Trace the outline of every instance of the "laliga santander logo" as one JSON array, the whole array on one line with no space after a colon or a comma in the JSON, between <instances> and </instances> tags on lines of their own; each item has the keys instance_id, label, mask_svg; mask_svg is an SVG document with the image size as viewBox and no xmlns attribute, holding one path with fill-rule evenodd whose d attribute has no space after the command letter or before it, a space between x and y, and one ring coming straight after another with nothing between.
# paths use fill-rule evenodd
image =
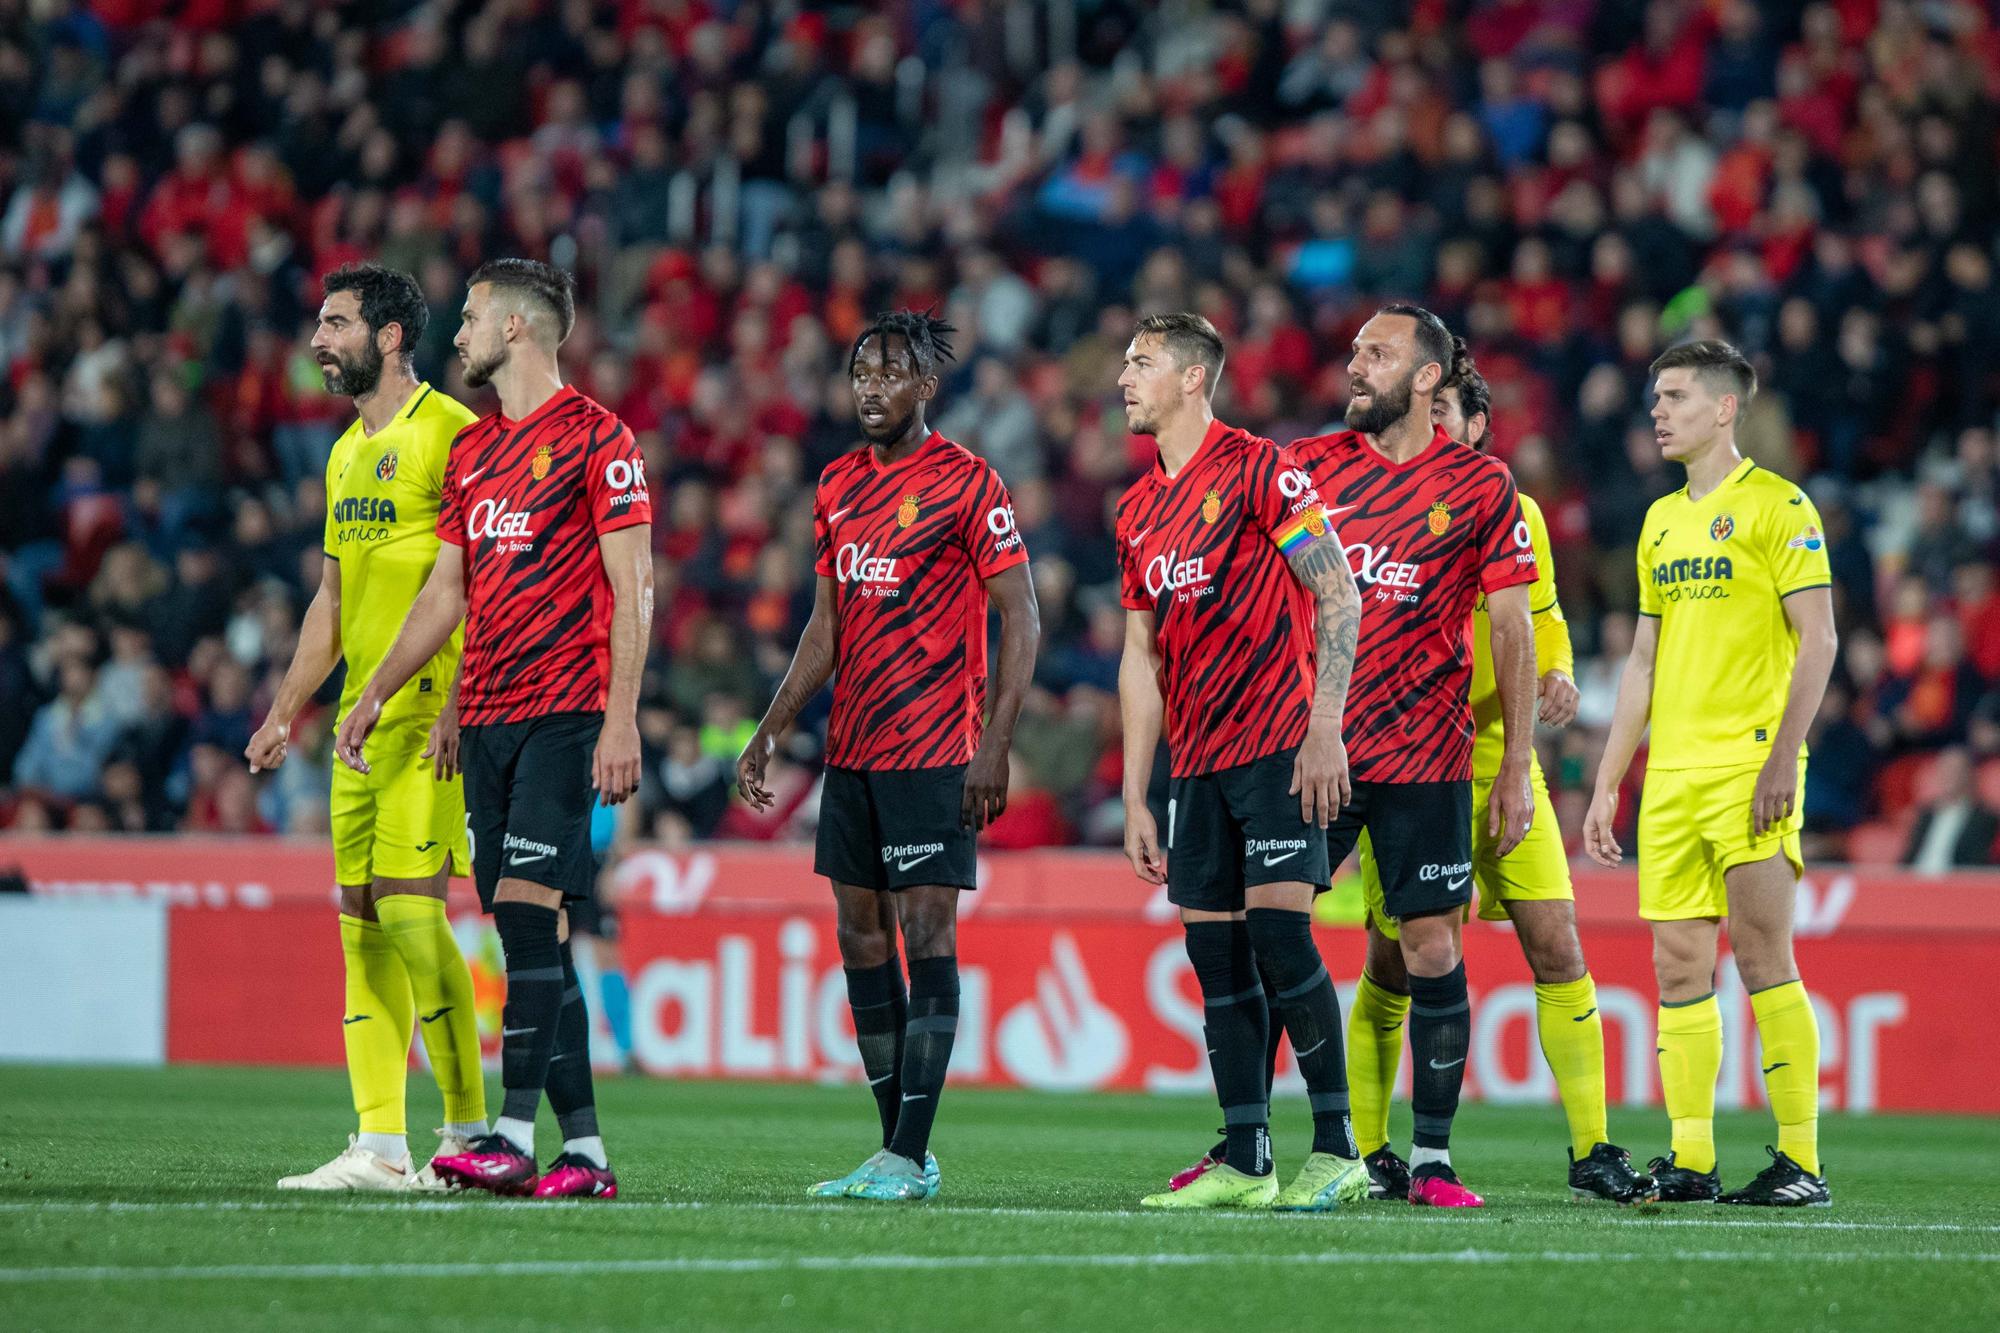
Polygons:
<instances>
[{"instance_id":1,"label":"laliga santander logo","mask_svg":"<svg viewBox=\"0 0 2000 1333\"><path fill-rule=\"evenodd\" d=\"M1005 1014L996 1031L996 1054L1008 1074L1025 1086L1055 1090L1086 1090L1105 1086L1119 1074L1127 1060L1131 1042L1123 1020L1099 1001L1073 935L1060 930L1051 936L1051 965L1037 972L1035 998L1021 1003Z\"/></svg>"}]
</instances>

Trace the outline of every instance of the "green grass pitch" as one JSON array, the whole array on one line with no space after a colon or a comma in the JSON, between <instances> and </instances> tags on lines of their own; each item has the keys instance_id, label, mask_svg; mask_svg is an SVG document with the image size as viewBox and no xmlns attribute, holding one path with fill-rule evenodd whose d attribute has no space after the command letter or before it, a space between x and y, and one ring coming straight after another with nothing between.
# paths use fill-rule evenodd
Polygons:
<instances>
[{"instance_id":1,"label":"green grass pitch","mask_svg":"<svg viewBox=\"0 0 2000 1333\"><path fill-rule=\"evenodd\" d=\"M0 1329L283 1329L914 1328L1797 1329L2000 1328L2000 1121L1936 1117L1831 1118L1824 1127L1833 1209L1751 1214L1711 1207L1627 1210L1569 1204L1563 1184L1565 1134L1555 1109L1465 1108L1454 1158L1490 1205L1477 1213L1440 1214L1384 1202L1329 1216L1139 1214L1135 1201L1206 1145L1215 1108L1193 1099L950 1091L935 1144L945 1172L941 1196L916 1206L807 1201L806 1185L850 1168L873 1147L874 1111L864 1089L602 1080L599 1109L626 1197L613 1204L540 1205L480 1197L280 1196L269 1182L331 1156L350 1126L339 1073L220 1069L121 1071L0 1067ZM1726 1185L1761 1167L1769 1120L1742 1114L1719 1125ZM1302 1101L1275 1110L1280 1175L1297 1168L1309 1130ZM1641 1158L1659 1149L1665 1125L1657 1112L1618 1112L1612 1128ZM436 1091L412 1075L412 1126L425 1139L437 1115Z\"/></svg>"}]
</instances>

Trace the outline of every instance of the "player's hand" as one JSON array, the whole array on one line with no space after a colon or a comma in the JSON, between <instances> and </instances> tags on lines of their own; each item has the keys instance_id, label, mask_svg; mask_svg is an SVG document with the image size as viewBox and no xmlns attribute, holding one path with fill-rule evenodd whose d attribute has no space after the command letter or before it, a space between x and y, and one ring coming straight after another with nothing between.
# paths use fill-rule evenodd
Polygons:
<instances>
[{"instance_id":1,"label":"player's hand","mask_svg":"<svg viewBox=\"0 0 2000 1333\"><path fill-rule=\"evenodd\" d=\"M763 786L767 763L775 749L775 737L759 729L752 737L737 761L736 770L738 788L746 802L754 809L761 812L770 809L774 802L773 795Z\"/></svg>"},{"instance_id":2,"label":"player's hand","mask_svg":"<svg viewBox=\"0 0 2000 1333\"><path fill-rule=\"evenodd\" d=\"M1797 761L1780 755L1774 750L1761 768L1753 790L1752 825L1754 837L1761 838L1769 830L1791 817L1797 807L1798 789Z\"/></svg>"},{"instance_id":3,"label":"player's hand","mask_svg":"<svg viewBox=\"0 0 2000 1333\"><path fill-rule=\"evenodd\" d=\"M593 757L592 784L606 806L615 806L630 798L638 787L641 769L641 743L636 721L613 723L607 720L600 734Z\"/></svg>"},{"instance_id":4,"label":"player's hand","mask_svg":"<svg viewBox=\"0 0 2000 1333\"><path fill-rule=\"evenodd\" d=\"M1619 798L1616 792L1597 792L1591 801L1584 824L1583 841L1585 851L1597 863L1608 868L1616 867L1622 863L1622 851L1613 834Z\"/></svg>"},{"instance_id":5,"label":"player's hand","mask_svg":"<svg viewBox=\"0 0 2000 1333\"><path fill-rule=\"evenodd\" d=\"M1538 691L1539 697L1538 718L1543 723L1556 728L1567 726L1576 716L1580 700L1580 691L1568 674L1558 669L1553 669L1540 678Z\"/></svg>"},{"instance_id":6,"label":"player's hand","mask_svg":"<svg viewBox=\"0 0 2000 1333\"><path fill-rule=\"evenodd\" d=\"M336 734L335 753L342 763L358 773L366 774L371 771L363 753L364 743L379 720L382 704L372 694L365 691L341 723Z\"/></svg>"},{"instance_id":7,"label":"player's hand","mask_svg":"<svg viewBox=\"0 0 2000 1333\"><path fill-rule=\"evenodd\" d=\"M1005 747L989 748L983 741L966 771L962 799L961 826L979 830L984 829L1003 812L1006 806L1009 781L1009 760Z\"/></svg>"},{"instance_id":8,"label":"player's hand","mask_svg":"<svg viewBox=\"0 0 2000 1333\"><path fill-rule=\"evenodd\" d=\"M430 728L427 746L422 752L422 756L433 760L435 778L439 781L449 780L458 774L460 737L457 710L455 703L447 702Z\"/></svg>"},{"instance_id":9,"label":"player's hand","mask_svg":"<svg viewBox=\"0 0 2000 1333\"><path fill-rule=\"evenodd\" d=\"M268 721L254 733L244 752L252 773L268 770L274 770L282 765L286 758L289 738L289 724Z\"/></svg>"},{"instance_id":10,"label":"player's hand","mask_svg":"<svg viewBox=\"0 0 2000 1333\"><path fill-rule=\"evenodd\" d=\"M1125 853L1137 876L1147 883L1158 885L1166 883L1167 859L1161 850L1156 820L1150 810L1143 802L1127 804L1125 814Z\"/></svg>"},{"instance_id":11,"label":"player's hand","mask_svg":"<svg viewBox=\"0 0 2000 1333\"><path fill-rule=\"evenodd\" d=\"M1300 798L1302 818L1322 829L1326 828L1349 802L1352 794L1348 758L1339 728L1334 724L1313 720L1297 753L1289 791Z\"/></svg>"},{"instance_id":12,"label":"player's hand","mask_svg":"<svg viewBox=\"0 0 2000 1333\"><path fill-rule=\"evenodd\" d=\"M1534 798L1528 771L1524 764L1517 772L1504 765L1494 783L1489 800L1488 835L1497 839L1496 856L1505 857L1524 840L1531 828L1534 815Z\"/></svg>"}]
</instances>

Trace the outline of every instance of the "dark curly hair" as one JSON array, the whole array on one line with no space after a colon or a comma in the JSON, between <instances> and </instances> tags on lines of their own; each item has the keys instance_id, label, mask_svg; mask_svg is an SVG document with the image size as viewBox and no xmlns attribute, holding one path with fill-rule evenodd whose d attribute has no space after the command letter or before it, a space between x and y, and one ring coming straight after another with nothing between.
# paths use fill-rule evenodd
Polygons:
<instances>
[{"instance_id":1,"label":"dark curly hair","mask_svg":"<svg viewBox=\"0 0 2000 1333\"><path fill-rule=\"evenodd\" d=\"M417 345L427 327L429 315L428 305L416 280L409 274L374 263L350 263L326 275L323 281L323 296L328 297L341 292L354 292L358 297L361 317L372 335L391 324L400 326L402 333L398 356L407 368L414 357Z\"/></svg>"},{"instance_id":2,"label":"dark curly hair","mask_svg":"<svg viewBox=\"0 0 2000 1333\"><path fill-rule=\"evenodd\" d=\"M1486 433L1480 444L1481 448L1491 439L1493 431L1492 398L1490 386L1477 367L1462 338L1454 336L1452 340L1454 370L1451 378L1447 379L1440 387L1457 387L1462 415L1469 421L1473 416L1483 414L1487 417Z\"/></svg>"}]
</instances>

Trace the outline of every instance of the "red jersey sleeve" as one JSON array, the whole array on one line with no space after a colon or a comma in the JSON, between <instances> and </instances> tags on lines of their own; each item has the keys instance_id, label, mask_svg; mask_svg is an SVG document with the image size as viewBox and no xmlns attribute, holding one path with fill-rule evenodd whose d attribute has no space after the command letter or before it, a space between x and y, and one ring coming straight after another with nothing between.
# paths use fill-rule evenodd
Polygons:
<instances>
[{"instance_id":1,"label":"red jersey sleeve","mask_svg":"<svg viewBox=\"0 0 2000 1333\"><path fill-rule=\"evenodd\" d=\"M989 466L982 466L976 483L967 487L959 518L960 538L971 558L977 577L983 581L1029 559L1024 541L1017 527L1011 497L998 473Z\"/></svg>"},{"instance_id":2,"label":"red jersey sleeve","mask_svg":"<svg viewBox=\"0 0 2000 1333\"><path fill-rule=\"evenodd\" d=\"M1246 453L1244 467L1246 515L1255 526L1277 542L1282 529L1307 505L1318 503L1318 496L1310 476L1291 449L1266 442L1260 442Z\"/></svg>"},{"instance_id":3,"label":"red jersey sleeve","mask_svg":"<svg viewBox=\"0 0 2000 1333\"><path fill-rule=\"evenodd\" d=\"M463 453L460 442L462 433L455 439L448 453L443 477L439 510L436 525L436 534L441 541L460 546L466 545L459 480L460 463Z\"/></svg>"},{"instance_id":4,"label":"red jersey sleeve","mask_svg":"<svg viewBox=\"0 0 2000 1333\"><path fill-rule=\"evenodd\" d=\"M823 577L834 577L836 573L831 528L828 518L825 483L823 478L815 488L813 506L815 562L814 567L817 575Z\"/></svg>"},{"instance_id":5,"label":"red jersey sleeve","mask_svg":"<svg viewBox=\"0 0 2000 1333\"><path fill-rule=\"evenodd\" d=\"M1114 525L1114 542L1117 553L1122 607L1132 610L1154 610L1154 604L1145 589L1143 579L1143 556L1131 534L1134 504L1129 497L1119 506Z\"/></svg>"},{"instance_id":6,"label":"red jersey sleeve","mask_svg":"<svg viewBox=\"0 0 2000 1333\"><path fill-rule=\"evenodd\" d=\"M595 531L600 534L651 521L652 517L643 457L630 430L614 418L606 419L616 429L605 442L593 448L585 470L589 514Z\"/></svg>"},{"instance_id":7,"label":"red jersey sleeve","mask_svg":"<svg viewBox=\"0 0 2000 1333\"><path fill-rule=\"evenodd\" d=\"M1535 582L1538 572L1531 535L1520 505L1516 486L1511 477L1501 472L1479 541L1480 558L1479 587L1484 592Z\"/></svg>"}]
</instances>

